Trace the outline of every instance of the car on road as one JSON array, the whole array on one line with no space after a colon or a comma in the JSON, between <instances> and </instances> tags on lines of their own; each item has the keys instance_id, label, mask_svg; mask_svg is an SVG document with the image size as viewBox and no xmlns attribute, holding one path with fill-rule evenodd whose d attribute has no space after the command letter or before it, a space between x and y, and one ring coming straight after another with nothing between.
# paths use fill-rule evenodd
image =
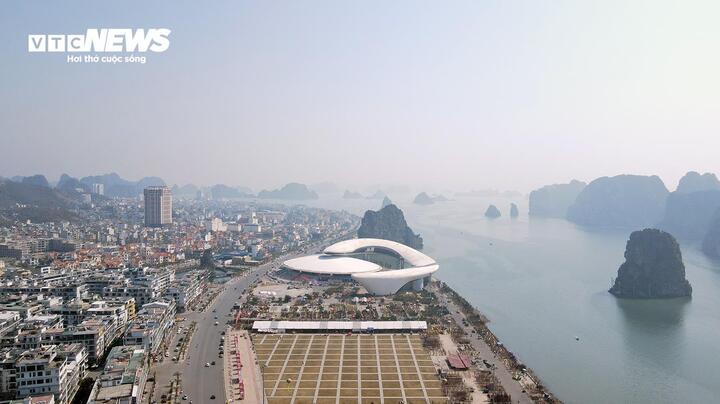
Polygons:
<instances>
[{"instance_id":1,"label":"car on road","mask_svg":"<svg viewBox=\"0 0 720 404\"><path fill-rule=\"evenodd\" d=\"M218 326L219 324L216 320L214 323L215 326Z\"/></svg>"},{"instance_id":2,"label":"car on road","mask_svg":"<svg viewBox=\"0 0 720 404\"><path fill-rule=\"evenodd\" d=\"M188 398L188 396L187 395L183 395L182 398L182 400L187 400Z\"/></svg>"},{"instance_id":3,"label":"car on road","mask_svg":"<svg viewBox=\"0 0 720 404\"><path fill-rule=\"evenodd\" d=\"M215 365L216 363L217 362L213 361L212 360L211 365Z\"/></svg>"},{"instance_id":4,"label":"car on road","mask_svg":"<svg viewBox=\"0 0 720 404\"><path fill-rule=\"evenodd\" d=\"M212 400L216 399L215 398L215 395L211 395L210 398Z\"/></svg>"},{"instance_id":5,"label":"car on road","mask_svg":"<svg viewBox=\"0 0 720 404\"><path fill-rule=\"evenodd\" d=\"M210 363L205 363L205 367L210 367Z\"/></svg>"}]
</instances>

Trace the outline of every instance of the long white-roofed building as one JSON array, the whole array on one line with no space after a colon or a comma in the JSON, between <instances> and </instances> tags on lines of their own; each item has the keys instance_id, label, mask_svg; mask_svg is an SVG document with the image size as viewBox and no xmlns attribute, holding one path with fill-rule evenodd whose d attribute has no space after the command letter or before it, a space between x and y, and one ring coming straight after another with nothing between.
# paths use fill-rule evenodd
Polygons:
<instances>
[{"instance_id":1,"label":"long white-roofed building","mask_svg":"<svg viewBox=\"0 0 720 404\"><path fill-rule=\"evenodd\" d=\"M339 242L327 247L322 253L293 259L284 262L283 270L291 273L294 280L302 280L304 276L309 279L332 280L353 280L358 282L370 293L376 295L390 295L402 290L421 290L429 283L431 275L438 270L439 266L431 257L405 245L389 240L369 238L361 238Z\"/></svg>"}]
</instances>

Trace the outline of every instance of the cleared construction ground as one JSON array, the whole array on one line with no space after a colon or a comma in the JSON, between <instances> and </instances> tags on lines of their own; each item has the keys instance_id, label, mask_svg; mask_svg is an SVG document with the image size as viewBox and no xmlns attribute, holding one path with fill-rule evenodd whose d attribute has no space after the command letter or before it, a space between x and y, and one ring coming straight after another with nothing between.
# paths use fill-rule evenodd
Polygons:
<instances>
[{"instance_id":1,"label":"cleared construction ground","mask_svg":"<svg viewBox=\"0 0 720 404\"><path fill-rule=\"evenodd\" d=\"M430 356L423 347L420 336L408 334L365 334L361 335L315 334L254 334L253 341L263 376L264 394L269 404L288 404L391 403L448 403Z\"/></svg>"}]
</instances>

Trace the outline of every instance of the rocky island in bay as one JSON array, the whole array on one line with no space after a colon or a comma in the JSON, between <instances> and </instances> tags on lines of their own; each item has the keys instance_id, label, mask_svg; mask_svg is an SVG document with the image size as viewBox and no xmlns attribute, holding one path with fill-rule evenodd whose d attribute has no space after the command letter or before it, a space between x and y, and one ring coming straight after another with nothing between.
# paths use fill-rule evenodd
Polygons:
<instances>
[{"instance_id":1,"label":"rocky island in bay","mask_svg":"<svg viewBox=\"0 0 720 404\"><path fill-rule=\"evenodd\" d=\"M390 197L385 196L381 204L381 209L384 208L389 205L393 204L393 202L388 198Z\"/></svg>"},{"instance_id":2,"label":"rocky island in bay","mask_svg":"<svg viewBox=\"0 0 720 404\"><path fill-rule=\"evenodd\" d=\"M382 199L386 196L384 192L380 190L377 190L376 192L368 196L366 199Z\"/></svg>"},{"instance_id":3,"label":"rocky island in bay","mask_svg":"<svg viewBox=\"0 0 720 404\"><path fill-rule=\"evenodd\" d=\"M280 189L272 190L263 190L258 193L258 198L263 199L300 200L314 200L318 199L318 194L314 191L310 190L305 184L295 183L289 183Z\"/></svg>"},{"instance_id":4,"label":"rocky island in bay","mask_svg":"<svg viewBox=\"0 0 720 404\"><path fill-rule=\"evenodd\" d=\"M212 198L216 200L249 197L253 197L249 192L245 192L241 189L223 184L217 184L210 187L209 193Z\"/></svg>"},{"instance_id":5,"label":"rocky island in bay","mask_svg":"<svg viewBox=\"0 0 720 404\"><path fill-rule=\"evenodd\" d=\"M419 235L414 233L405 220L403 212L393 204L389 204L378 211L367 210L362 219L361 225L357 233L359 238L377 238L391 240L401 243L418 250L423 248L423 240Z\"/></svg>"},{"instance_id":6,"label":"rocky island in bay","mask_svg":"<svg viewBox=\"0 0 720 404\"><path fill-rule=\"evenodd\" d=\"M700 191L704 191L713 190L720 191L720 182L714 173L707 173L701 174L694 171L687 172L680 180L676 192L683 193L690 193Z\"/></svg>"},{"instance_id":7,"label":"rocky island in bay","mask_svg":"<svg viewBox=\"0 0 720 404\"><path fill-rule=\"evenodd\" d=\"M716 259L720 259L720 211L718 211L715 216L711 222L707 231L702 241L701 249L704 254L712 258Z\"/></svg>"},{"instance_id":8,"label":"rocky island in bay","mask_svg":"<svg viewBox=\"0 0 720 404\"><path fill-rule=\"evenodd\" d=\"M566 218L568 208L572 205L579 194L585 188L586 183L572 179L571 183L547 185L531 192L529 196L529 216Z\"/></svg>"},{"instance_id":9,"label":"rocky island in bay","mask_svg":"<svg viewBox=\"0 0 720 404\"><path fill-rule=\"evenodd\" d=\"M486 210L484 215L489 218L493 219L501 217L501 213L499 209L494 205L490 204Z\"/></svg>"},{"instance_id":10,"label":"rocky island in bay","mask_svg":"<svg viewBox=\"0 0 720 404\"><path fill-rule=\"evenodd\" d=\"M712 224L716 213L720 208L720 191L716 190L707 190L687 193L673 192L667 198L665 214L663 219L659 226L662 229L672 233L680 239L691 240L698 240L703 238L708 232Z\"/></svg>"},{"instance_id":11,"label":"rocky island in bay","mask_svg":"<svg viewBox=\"0 0 720 404\"><path fill-rule=\"evenodd\" d=\"M709 231L714 222L714 218L720 207L720 183L714 174L706 173L701 175L691 171L682 177L675 192L670 193L667 199L664 217L659 227L680 239L689 240L701 240Z\"/></svg>"},{"instance_id":12,"label":"rocky island in bay","mask_svg":"<svg viewBox=\"0 0 720 404\"><path fill-rule=\"evenodd\" d=\"M413 202L414 203L420 205L429 205L434 203L435 202L433 198L429 196L426 192L420 192L415 198Z\"/></svg>"},{"instance_id":13,"label":"rocky island in bay","mask_svg":"<svg viewBox=\"0 0 720 404\"><path fill-rule=\"evenodd\" d=\"M573 205L568 208L567 219L577 224L590 227L640 228L657 225L664 216L667 197L669 193L659 176L619 175L612 177L601 177L588 184L577 197Z\"/></svg>"},{"instance_id":14,"label":"rocky island in bay","mask_svg":"<svg viewBox=\"0 0 720 404\"><path fill-rule=\"evenodd\" d=\"M644 299L688 297L692 295L692 288L685 276L685 270L679 245L671 234L657 229L645 229L631 234L626 246L625 255L625 262L619 267L617 275L609 292L617 297L624 298Z\"/></svg>"},{"instance_id":15,"label":"rocky island in bay","mask_svg":"<svg viewBox=\"0 0 720 404\"><path fill-rule=\"evenodd\" d=\"M357 192L346 190L345 190L343 195L342 198L345 199L364 199L364 196L361 194Z\"/></svg>"}]
</instances>

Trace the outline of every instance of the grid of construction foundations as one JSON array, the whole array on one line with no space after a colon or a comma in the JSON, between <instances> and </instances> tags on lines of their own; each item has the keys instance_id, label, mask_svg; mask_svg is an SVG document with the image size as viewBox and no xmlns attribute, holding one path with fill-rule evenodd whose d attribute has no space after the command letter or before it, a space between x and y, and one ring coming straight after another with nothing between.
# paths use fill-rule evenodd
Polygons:
<instances>
[{"instance_id":1,"label":"grid of construction foundations","mask_svg":"<svg viewBox=\"0 0 720 404\"><path fill-rule=\"evenodd\" d=\"M364 334L360 335L324 334L257 334L252 338L263 375L264 393L269 404L340 404L423 403L448 403L439 378L428 352L424 349L419 335L405 334Z\"/></svg>"}]
</instances>

